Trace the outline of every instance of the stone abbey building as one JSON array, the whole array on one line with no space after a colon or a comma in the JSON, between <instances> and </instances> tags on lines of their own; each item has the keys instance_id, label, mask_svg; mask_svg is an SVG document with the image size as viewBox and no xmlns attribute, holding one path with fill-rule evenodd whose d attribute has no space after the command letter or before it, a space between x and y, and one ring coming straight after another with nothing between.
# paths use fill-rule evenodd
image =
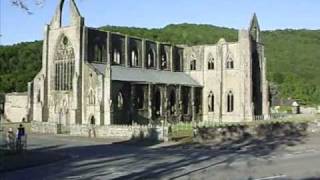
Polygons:
<instances>
[{"instance_id":1,"label":"stone abbey building","mask_svg":"<svg viewBox=\"0 0 320 180\"><path fill-rule=\"evenodd\" d=\"M48 122L60 124L64 127L80 124L85 125L93 124L97 126L120 124L151 124L163 121L168 122L191 121L230 122L253 121L257 116L265 119L269 118L268 83L266 76L266 59L264 55L264 47L261 42L259 25L255 15L252 20L248 30L239 30L238 42L227 42L222 38L216 44L191 46L183 45L174 45L126 35L115 32L103 31L85 26L85 20L80 14L74 0L70 0L70 25L63 27L61 22L64 0L60 0L54 16L50 24L45 27L43 47L42 69L29 85L28 100L28 119L37 122Z\"/></svg>"}]
</instances>

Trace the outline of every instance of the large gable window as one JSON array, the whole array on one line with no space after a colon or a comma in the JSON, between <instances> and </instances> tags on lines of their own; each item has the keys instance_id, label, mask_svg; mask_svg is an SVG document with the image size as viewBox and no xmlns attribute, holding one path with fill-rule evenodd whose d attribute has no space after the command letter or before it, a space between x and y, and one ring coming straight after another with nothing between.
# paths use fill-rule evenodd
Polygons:
<instances>
[{"instance_id":1,"label":"large gable window","mask_svg":"<svg viewBox=\"0 0 320 180\"><path fill-rule=\"evenodd\" d=\"M54 89L58 91L68 91L72 90L72 80L74 72L74 68L75 60L74 51L73 47L71 43L65 35L61 40L57 46L57 49L55 53L54 62L55 71L54 82Z\"/></svg>"}]
</instances>

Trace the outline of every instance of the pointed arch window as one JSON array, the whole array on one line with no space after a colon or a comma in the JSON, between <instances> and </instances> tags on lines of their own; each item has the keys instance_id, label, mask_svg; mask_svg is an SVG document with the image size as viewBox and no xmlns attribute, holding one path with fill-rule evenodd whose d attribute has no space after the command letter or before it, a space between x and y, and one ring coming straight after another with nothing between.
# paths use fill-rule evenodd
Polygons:
<instances>
[{"instance_id":1,"label":"pointed arch window","mask_svg":"<svg viewBox=\"0 0 320 180\"><path fill-rule=\"evenodd\" d=\"M152 49L149 49L148 53L147 54L147 67L149 68L153 68L155 65L154 60L155 62L155 54Z\"/></svg>"},{"instance_id":2,"label":"pointed arch window","mask_svg":"<svg viewBox=\"0 0 320 180\"><path fill-rule=\"evenodd\" d=\"M41 90L39 88L37 95L37 102L40 103L41 101Z\"/></svg>"},{"instance_id":3,"label":"pointed arch window","mask_svg":"<svg viewBox=\"0 0 320 180\"><path fill-rule=\"evenodd\" d=\"M212 91L211 90L208 96L208 111L210 112L214 112L214 95Z\"/></svg>"},{"instance_id":4,"label":"pointed arch window","mask_svg":"<svg viewBox=\"0 0 320 180\"><path fill-rule=\"evenodd\" d=\"M60 41L57 47L54 58L54 65L55 69L54 74L54 89L58 91L68 91L72 90L72 81L74 73L75 59L74 50L72 45L68 38L65 36L63 36Z\"/></svg>"},{"instance_id":5,"label":"pointed arch window","mask_svg":"<svg viewBox=\"0 0 320 180\"><path fill-rule=\"evenodd\" d=\"M234 69L234 62L233 58L229 56L227 59L226 66L227 69Z\"/></svg>"},{"instance_id":6,"label":"pointed arch window","mask_svg":"<svg viewBox=\"0 0 320 180\"><path fill-rule=\"evenodd\" d=\"M214 70L215 67L214 66L215 59L213 58L212 54L209 54L208 63L208 70Z\"/></svg>"},{"instance_id":7,"label":"pointed arch window","mask_svg":"<svg viewBox=\"0 0 320 180\"><path fill-rule=\"evenodd\" d=\"M100 62L102 62L103 57L102 52L102 47L96 44L94 47L94 53L95 61Z\"/></svg>"},{"instance_id":8,"label":"pointed arch window","mask_svg":"<svg viewBox=\"0 0 320 180\"><path fill-rule=\"evenodd\" d=\"M124 103L123 99L123 95L121 91L120 90L117 96L117 105L118 109L121 109L119 110L123 109L123 103Z\"/></svg>"},{"instance_id":9,"label":"pointed arch window","mask_svg":"<svg viewBox=\"0 0 320 180\"><path fill-rule=\"evenodd\" d=\"M121 64L121 55L119 50L115 48L114 50L113 48L113 60L114 64Z\"/></svg>"},{"instance_id":10,"label":"pointed arch window","mask_svg":"<svg viewBox=\"0 0 320 180\"><path fill-rule=\"evenodd\" d=\"M161 56L161 69L167 69L168 67L167 57L166 53L163 53Z\"/></svg>"},{"instance_id":11,"label":"pointed arch window","mask_svg":"<svg viewBox=\"0 0 320 180\"><path fill-rule=\"evenodd\" d=\"M232 91L229 91L227 95L227 112L233 112L234 110L234 96Z\"/></svg>"},{"instance_id":12,"label":"pointed arch window","mask_svg":"<svg viewBox=\"0 0 320 180\"><path fill-rule=\"evenodd\" d=\"M135 67L139 65L138 58L138 54L137 49L136 51L135 49L131 51L131 62L130 62L132 67Z\"/></svg>"}]
</instances>

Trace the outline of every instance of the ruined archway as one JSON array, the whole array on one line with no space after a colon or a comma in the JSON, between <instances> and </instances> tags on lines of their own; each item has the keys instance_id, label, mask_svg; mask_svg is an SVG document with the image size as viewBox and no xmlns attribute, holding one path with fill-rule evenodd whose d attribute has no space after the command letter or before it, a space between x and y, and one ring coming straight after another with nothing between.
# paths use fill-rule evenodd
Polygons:
<instances>
[{"instance_id":1,"label":"ruined archway","mask_svg":"<svg viewBox=\"0 0 320 180\"><path fill-rule=\"evenodd\" d=\"M169 108L170 108L169 110L171 115L173 115L175 113L176 99L176 94L175 90L171 90L169 98Z\"/></svg>"},{"instance_id":2,"label":"ruined archway","mask_svg":"<svg viewBox=\"0 0 320 180\"><path fill-rule=\"evenodd\" d=\"M153 96L154 102L154 111L155 117L160 117L161 113L160 115L161 107L161 93L159 89L157 89L154 94Z\"/></svg>"}]
</instances>

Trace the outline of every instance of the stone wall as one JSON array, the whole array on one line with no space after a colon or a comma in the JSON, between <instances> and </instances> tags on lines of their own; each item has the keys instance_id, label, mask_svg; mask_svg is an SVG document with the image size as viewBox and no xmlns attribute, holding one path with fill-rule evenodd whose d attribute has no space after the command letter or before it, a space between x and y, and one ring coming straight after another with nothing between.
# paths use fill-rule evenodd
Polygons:
<instances>
[{"instance_id":1,"label":"stone wall","mask_svg":"<svg viewBox=\"0 0 320 180\"><path fill-rule=\"evenodd\" d=\"M5 99L4 111L4 115L7 121L12 122L22 122L22 119L25 119L25 122L28 118L28 97L27 93L12 93L10 94L6 94Z\"/></svg>"},{"instance_id":2,"label":"stone wall","mask_svg":"<svg viewBox=\"0 0 320 180\"><path fill-rule=\"evenodd\" d=\"M130 126L124 125L112 125L104 126L82 125L71 125L70 128L70 135L75 136L89 137L106 138L118 138L127 140L134 139L148 139L162 141L168 141L168 129L167 127L155 126L146 126L134 125Z\"/></svg>"},{"instance_id":3,"label":"stone wall","mask_svg":"<svg viewBox=\"0 0 320 180\"><path fill-rule=\"evenodd\" d=\"M57 134L57 124L48 122L38 122L34 121L32 122L31 123L31 132L35 133L52 134Z\"/></svg>"},{"instance_id":4,"label":"stone wall","mask_svg":"<svg viewBox=\"0 0 320 180\"><path fill-rule=\"evenodd\" d=\"M194 137L195 141L202 141L200 142L206 141L223 142L227 140L231 140L235 141L250 138L271 138L288 137L305 136L311 133L320 133L320 119L309 121L266 121L261 123L233 124L224 124L211 127L197 127L193 129Z\"/></svg>"},{"instance_id":5,"label":"stone wall","mask_svg":"<svg viewBox=\"0 0 320 180\"><path fill-rule=\"evenodd\" d=\"M15 133L20 125L21 124L22 124L26 131L26 133L29 133L31 129L31 127L30 123L5 123L1 122L0 125L0 131L6 132L10 129L8 128L12 128L12 129Z\"/></svg>"}]
</instances>

